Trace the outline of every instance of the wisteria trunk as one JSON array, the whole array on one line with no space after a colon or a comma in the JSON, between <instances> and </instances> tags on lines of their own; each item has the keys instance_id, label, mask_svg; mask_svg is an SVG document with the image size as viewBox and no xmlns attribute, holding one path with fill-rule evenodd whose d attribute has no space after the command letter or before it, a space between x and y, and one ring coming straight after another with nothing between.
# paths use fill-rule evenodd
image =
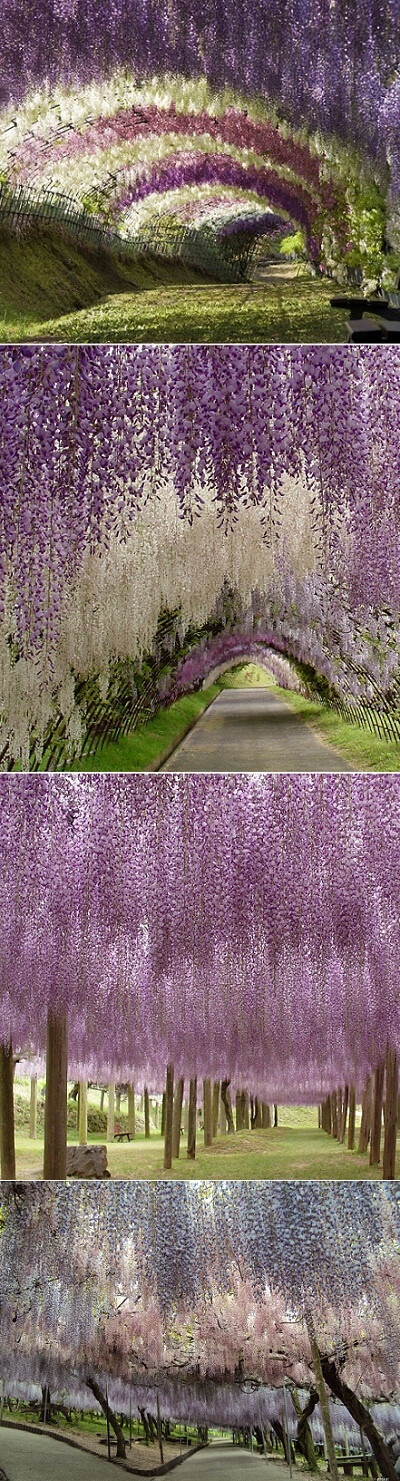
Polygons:
<instances>
[{"instance_id":1,"label":"wisteria trunk","mask_svg":"<svg viewBox=\"0 0 400 1481\"><path fill-rule=\"evenodd\" d=\"M179 1078L176 1085L174 1100L173 1115L172 1153L173 1159L178 1159L180 1152L181 1118L182 1116L182 1109L184 1086L184 1082L183 1078Z\"/></svg>"},{"instance_id":2,"label":"wisteria trunk","mask_svg":"<svg viewBox=\"0 0 400 1481\"><path fill-rule=\"evenodd\" d=\"M342 1107L341 1128L341 1143L345 1142L349 1101L349 1086L345 1084Z\"/></svg>"},{"instance_id":3,"label":"wisteria trunk","mask_svg":"<svg viewBox=\"0 0 400 1481\"><path fill-rule=\"evenodd\" d=\"M172 1164L172 1146L173 1124L173 1105L174 1083L174 1069L172 1065L168 1065L166 1073L165 1108L165 1124L164 1147L164 1169L167 1170L171 1168Z\"/></svg>"},{"instance_id":4,"label":"wisteria trunk","mask_svg":"<svg viewBox=\"0 0 400 1481\"><path fill-rule=\"evenodd\" d=\"M150 1138L150 1116L149 1093L147 1087L145 1087L144 1092L144 1118L145 1134L145 1138Z\"/></svg>"},{"instance_id":5,"label":"wisteria trunk","mask_svg":"<svg viewBox=\"0 0 400 1481\"><path fill-rule=\"evenodd\" d=\"M85 1145L87 1142L88 1131L87 1086L87 1081L79 1081L79 1088L78 1111L78 1137L79 1145Z\"/></svg>"},{"instance_id":6,"label":"wisteria trunk","mask_svg":"<svg viewBox=\"0 0 400 1481\"><path fill-rule=\"evenodd\" d=\"M195 1160L196 1150L197 1116L197 1079L195 1078L190 1080L189 1091L188 1120L187 1147L187 1157L191 1160Z\"/></svg>"},{"instance_id":7,"label":"wisteria trunk","mask_svg":"<svg viewBox=\"0 0 400 1481\"><path fill-rule=\"evenodd\" d=\"M212 1104L211 1081L208 1077L203 1080L203 1108L204 1130L204 1146L212 1146L212 1133L213 1129L212 1122Z\"/></svg>"},{"instance_id":8,"label":"wisteria trunk","mask_svg":"<svg viewBox=\"0 0 400 1481\"><path fill-rule=\"evenodd\" d=\"M394 1461L389 1448L375 1425L369 1410L354 1391L347 1385L335 1364L329 1357L322 1357L321 1362L323 1375L331 1391L345 1406L352 1417L368 1439L382 1476L389 1481L396 1481L396 1474Z\"/></svg>"},{"instance_id":9,"label":"wisteria trunk","mask_svg":"<svg viewBox=\"0 0 400 1481\"><path fill-rule=\"evenodd\" d=\"M362 1111L358 1147L358 1152L363 1153L367 1151L370 1136L371 1124L372 1086L371 1076L368 1076L366 1083L362 1100Z\"/></svg>"},{"instance_id":10,"label":"wisteria trunk","mask_svg":"<svg viewBox=\"0 0 400 1481\"><path fill-rule=\"evenodd\" d=\"M116 1436L117 1444L117 1458L126 1460L126 1444L122 1428L106 1397L103 1393L96 1380L89 1375L86 1379L87 1385L100 1406Z\"/></svg>"},{"instance_id":11,"label":"wisteria trunk","mask_svg":"<svg viewBox=\"0 0 400 1481\"><path fill-rule=\"evenodd\" d=\"M355 1088L352 1084L350 1087L349 1102L348 1142L347 1140L348 1149L353 1150L355 1143L355 1127L356 1099Z\"/></svg>"},{"instance_id":12,"label":"wisteria trunk","mask_svg":"<svg viewBox=\"0 0 400 1481\"><path fill-rule=\"evenodd\" d=\"M134 1085L129 1085L128 1090L128 1129L131 1139L135 1139L136 1129L135 1093Z\"/></svg>"},{"instance_id":13,"label":"wisteria trunk","mask_svg":"<svg viewBox=\"0 0 400 1481\"><path fill-rule=\"evenodd\" d=\"M212 1108L212 1130L213 1138L217 1137L219 1118L220 1092L220 1081L215 1081L213 1085Z\"/></svg>"},{"instance_id":14,"label":"wisteria trunk","mask_svg":"<svg viewBox=\"0 0 400 1481\"><path fill-rule=\"evenodd\" d=\"M228 1134L232 1134L234 1132L235 1128L229 1089L230 1080L223 1080L221 1084L221 1100L224 1106L227 1126L227 1130Z\"/></svg>"},{"instance_id":15,"label":"wisteria trunk","mask_svg":"<svg viewBox=\"0 0 400 1481\"><path fill-rule=\"evenodd\" d=\"M8 1045L2 1044L0 1048L0 1162L2 1179L14 1180L16 1174L14 1111L14 1064L12 1046L11 1041Z\"/></svg>"},{"instance_id":16,"label":"wisteria trunk","mask_svg":"<svg viewBox=\"0 0 400 1481\"><path fill-rule=\"evenodd\" d=\"M107 1119L107 1142L109 1143L114 1140L115 1128L115 1086L114 1082L110 1082L108 1086Z\"/></svg>"},{"instance_id":17,"label":"wisteria trunk","mask_svg":"<svg viewBox=\"0 0 400 1481\"><path fill-rule=\"evenodd\" d=\"M397 1132L398 1100L398 1055L388 1046L386 1055L385 1096L385 1125L383 1159L383 1179L394 1180L396 1173L396 1154Z\"/></svg>"},{"instance_id":18,"label":"wisteria trunk","mask_svg":"<svg viewBox=\"0 0 400 1481\"><path fill-rule=\"evenodd\" d=\"M373 1099L371 1127L370 1155L369 1160L371 1166L379 1165L381 1158L381 1141L382 1119L383 1091L384 1086L385 1064L383 1060L378 1066L374 1074L373 1089Z\"/></svg>"},{"instance_id":19,"label":"wisteria trunk","mask_svg":"<svg viewBox=\"0 0 400 1481\"><path fill-rule=\"evenodd\" d=\"M44 1139L44 1180L58 1179L65 1180L67 1160L67 1084L68 1062L68 1032L66 1015L53 1014L49 1009L47 1024L45 1116Z\"/></svg>"}]
</instances>

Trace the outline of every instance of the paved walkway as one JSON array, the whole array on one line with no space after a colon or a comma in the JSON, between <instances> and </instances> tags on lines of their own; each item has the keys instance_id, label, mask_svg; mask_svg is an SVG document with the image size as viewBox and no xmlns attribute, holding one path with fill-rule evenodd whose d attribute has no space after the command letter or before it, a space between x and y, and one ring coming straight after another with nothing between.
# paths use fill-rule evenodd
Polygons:
<instances>
[{"instance_id":1,"label":"paved walkway","mask_svg":"<svg viewBox=\"0 0 400 1481\"><path fill-rule=\"evenodd\" d=\"M204 1481L242 1481L290 1481L290 1473L288 1467L230 1444L213 1443L210 1447L188 1459L183 1468L175 1473L177 1481Z\"/></svg>"},{"instance_id":2,"label":"paved walkway","mask_svg":"<svg viewBox=\"0 0 400 1481\"><path fill-rule=\"evenodd\" d=\"M206 772L341 772L351 770L349 763L319 737L294 711L289 704L265 688L238 688L221 692L163 766L163 771Z\"/></svg>"},{"instance_id":3,"label":"paved walkway","mask_svg":"<svg viewBox=\"0 0 400 1481\"><path fill-rule=\"evenodd\" d=\"M2 1468L8 1481L107 1481L107 1476L116 1474L116 1468L106 1468L108 1462L47 1436L15 1429L0 1428L0 1473ZM122 1476L127 1477L128 1473L121 1469Z\"/></svg>"}]
</instances>

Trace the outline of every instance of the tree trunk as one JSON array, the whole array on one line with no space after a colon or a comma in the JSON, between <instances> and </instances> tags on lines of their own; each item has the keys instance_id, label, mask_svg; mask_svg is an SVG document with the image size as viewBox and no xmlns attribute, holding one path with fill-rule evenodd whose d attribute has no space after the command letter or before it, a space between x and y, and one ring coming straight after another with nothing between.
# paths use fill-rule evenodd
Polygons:
<instances>
[{"instance_id":1,"label":"tree trunk","mask_svg":"<svg viewBox=\"0 0 400 1481\"><path fill-rule=\"evenodd\" d=\"M226 1135L227 1131L227 1120L225 1108L221 1095L220 1102L220 1131L221 1135Z\"/></svg>"},{"instance_id":2,"label":"tree trunk","mask_svg":"<svg viewBox=\"0 0 400 1481\"><path fill-rule=\"evenodd\" d=\"M35 1075L31 1077L30 1086L30 1108L29 1131L29 1138L36 1141L37 1135L37 1076Z\"/></svg>"},{"instance_id":3,"label":"tree trunk","mask_svg":"<svg viewBox=\"0 0 400 1481\"><path fill-rule=\"evenodd\" d=\"M135 1096L134 1085L129 1085L128 1090L128 1129L132 1140L135 1139L136 1127Z\"/></svg>"},{"instance_id":4,"label":"tree trunk","mask_svg":"<svg viewBox=\"0 0 400 1481\"><path fill-rule=\"evenodd\" d=\"M342 1105L341 1130L341 1142L344 1143L346 1135L347 1119L349 1103L349 1086L346 1084L344 1089L344 1093Z\"/></svg>"},{"instance_id":5,"label":"tree trunk","mask_svg":"<svg viewBox=\"0 0 400 1481\"><path fill-rule=\"evenodd\" d=\"M173 1105L174 1083L174 1069L171 1064L167 1066L166 1077L165 1104L165 1124L164 1147L164 1169L167 1170L171 1168L172 1164L172 1144L173 1122Z\"/></svg>"},{"instance_id":6,"label":"tree trunk","mask_svg":"<svg viewBox=\"0 0 400 1481\"><path fill-rule=\"evenodd\" d=\"M372 1088L371 1076L368 1076L366 1083L362 1100L362 1111L358 1147L358 1153L365 1153L368 1147L370 1134L371 1120Z\"/></svg>"},{"instance_id":7,"label":"tree trunk","mask_svg":"<svg viewBox=\"0 0 400 1481\"><path fill-rule=\"evenodd\" d=\"M232 1110L231 1100L229 1092L229 1087L230 1081L229 1080L223 1080L221 1084L221 1099L223 1103L226 1117L228 1134L232 1134L235 1130L234 1121Z\"/></svg>"},{"instance_id":8,"label":"tree trunk","mask_svg":"<svg viewBox=\"0 0 400 1481\"><path fill-rule=\"evenodd\" d=\"M51 1422L51 1395L49 1387L48 1384L42 1385L42 1400L39 1412L40 1421L44 1424Z\"/></svg>"},{"instance_id":9,"label":"tree trunk","mask_svg":"<svg viewBox=\"0 0 400 1481\"><path fill-rule=\"evenodd\" d=\"M371 1123L371 1129L370 1152L369 1161L371 1166L379 1165L381 1158L381 1141L382 1119L383 1090L384 1084L385 1064L383 1060L378 1066L375 1072L373 1080L373 1097Z\"/></svg>"},{"instance_id":10,"label":"tree trunk","mask_svg":"<svg viewBox=\"0 0 400 1481\"><path fill-rule=\"evenodd\" d=\"M285 1459L288 1466L290 1465L289 1442L290 1445L292 1464L296 1464L294 1449L286 1433L286 1429L279 1419L275 1419L272 1423L272 1427L283 1447Z\"/></svg>"},{"instance_id":11,"label":"tree trunk","mask_svg":"<svg viewBox=\"0 0 400 1481\"><path fill-rule=\"evenodd\" d=\"M348 1149L353 1150L355 1143L355 1125L356 1103L355 1087L351 1084L350 1088L349 1099L349 1111L348 1134L348 1142L347 1140Z\"/></svg>"},{"instance_id":12,"label":"tree trunk","mask_svg":"<svg viewBox=\"0 0 400 1481\"><path fill-rule=\"evenodd\" d=\"M212 1109L211 1086L211 1080L207 1077L203 1082L203 1107L204 1129L204 1146L212 1146Z\"/></svg>"},{"instance_id":13,"label":"tree trunk","mask_svg":"<svg viewBox=\"0 0 400 1481\"><path fill-rule=\"evenodd\" d=\"M278 1106L275 1102L274 1105L274 1117L273 1124L274 1128L278 1128Z\"/></svg>"},{"instance_id":14,"label":"tree trunk","mask_svg":"<svg viewBox=\"0 0 400 1481\"><path fill-rule=\"evenodd\" d=\"M161 1137L163 1138L165 1134L165 1128L166 1106L166 1097L164 1092L162 1097L161 1118Z\"/></svg>"},{"instance_id":15,"label":"tree trunk","mask_svg":"<svg viewBox=\"0 0 400 1481\"><path fill-rule=\"evenodd\" d=\"M248 1130L250 1129L250 1115L249 1098L248 1094L245 1089L242 1093L242 1123L243 1129Z\"/></svg>"},{"instance_id":16,"label":"tree trunk","mask_svg":"<svg viewBox=\"0 0 400 1481\"><path fill-rule=\"evenodd\" d=\"M220 1082L214 1080L212 1098L212 1134L214 1139L217 1135L218 1130L219 1114L220 1092Z\"/></svg>"},{"instance_id":17,"label":"tree trunk","mask_svg":"<svg viewBox=\"0 0 400 1481\"><path fill-rule=\"evenodd\" d=\"M115 1131L115 1086L114 1082L110 1082L108 1086L107 1115L107 1143L113 1142Z\"/></svg>"},{"instance_id":18,"label":"tree trunk","mask_svg":"<svg viewBox=\"0 0 400 1481\"><path fill-rule=\"evenodd\" d=\"M88 1127L87 1099L87 1082L79 1081L79 1088L78 1113L78 1139L79 1145L87 1145Z\"/></svg>"},{"instance_id":19,"label":"tree trunk","mask_svg":"<svg viewBox=\"0 0 400 1481\"><path fill-rule=\"evenodd\" d=\"M338 1117L337 1098L337 1094L334 1090L331 1095L331 1105L332 1127L332 1136L336 1139L338 1136Z\"/></svg>"},{"instance_id":20,"label":"tree trunk","mask_svg":"<svg viewBox=\"0 0 400 1481\"><path fill-rule=\"evenodd\" d=\"M49 1009L47 1023L46 1066L45 1120L44 1133L44 1180L66 1179L67 1143L67 1091L68 1045L67 1020L66 1015L53 1014Z\"/></svg>"},{"instance_id":21,"label":"tree trunk","mask_svg":"<svg viewBox=\"0 0 400 1481\"><path fill-rule=\"evenodd\" d=\"M145 1134L145 1138L150 1138L150 1114L149 1095L147 1087L145 1087L144 1092L144 1116Z\"/></svg>"},{"instance_id":22,"label":"tree trunk","mask_svg":"<svg viewBox=\"0 0 400 1481\"><path fill-rule=\"evenodd\" d=\"M331 1420L329 1401L325 1385L325 1374L317 1341L313 1321L311 1314L307 1314L306 1321L311 1350L316 1385L318 1392L329 1466L331 1481L339 1481L339 1477Z\"/></svg>"},{"instance_id":23,"label":"tree trunk","mask_svg":"<svg viewBox=\"0 0 400 1481\"><path fill-rule=\"evenodd\" d=\"M398 1100L398 1056L388 1045L386 1056L385 1095L385 1122L383 1164L383 1179L394 1180L396 1173L396 1152L397 1130Z\"/></svg>"},{"instance_id":24,"label":"tree trunk","mask_svg":"<svg viewBox=\"0 0 400 1481\"><path fill-rule=\"evenodd\" d=\"M309 1420L319 1401L318 1389L313 1388L303 1409L296 1389L291 1387L291 1398L298 1422L297 1427L296 1442L307 1463L308 1469L314 1472L318 1472L318 1461Z\"/></svg>"},{"instance_id":25,"label":"tree trunk","mask_svg":"<svg viewBox=\"0 0 400 1481\"><path fill-rule=\"evenodd\" d=\"M325 1098L322 1108L322 1127L325 1132L330 1135L332 1132L332 1106L331 1097L330 1095Z\"/></svg>"},{"instance_id":26,"label":"tree trunk","mask_svg":"<svg viewBox=\"0 0 400 1481\"><path fill-rule=\"evenodd\" d=\"M324 1377L332 1392L345 1406L352 1417L368 1439L382 1475L389 1481L398 1481L394 1461L389 1447L376 1427L369 1410L354 1391L347 1385L335 1364L333 1360L327 1357L321 1357L321 1364Z\"/></svg>"},{"instance_id":27,"label":"tree trunk","mask_svg":"<svg viewBox=\"0 0 400 1481\"><path fill-rule=\"evenodd\" d=\"M251 1119L251 1124L253 1129L261 1129L262 1125L262 1107L261 1103L256 1096L254 1103L253 1115Z\"/></svg>"},{"instance_id":28,"label":"tree trunk","mask_svg":"<svg viewBox=\"0 0 400 1481\"><path fill-rule=\"evenodd\" d=\"M179 1159L182 1109L184 1082L183 1078L179 1078L176 1085L174 1100L173 1115L172 1148L172 1158Z\"/></svg>"},{"instance_id":29,"label":"tree trunk","mask_svg":"<svg viewBox=\"0 0 400 1481\"><path fill-rule=\"evenodd\" d=\"M0 1164L1 1178L13 1181L16 1175L15 1138L14 1115L14 1064L12 1046L11 1042L0 1045Z\"/></svg>"},{"instance_id":30,"label":"tree trunk","mask_svg":"<svg viewBox=\"0 0 400 1481\"><path fill-rule=\"evenodd\" d=\"M150 1430L146 1414L144 1408L139 1408L138 1411L141 1417L145 1433L145 1441L147 1447L150 1442Z\"/></svg>"},{"instance_id":31,"label":"tree trunk","mask_svg":"<svg viewBox=\"0 0 400 1481\"><path fill-rule=\"evenodd\" d=\"M121 1112L121 1088L117 1085L115 1088L115 1112L118 1118Z\"/></svg>"},{"instance_id":32,"label":"tree trunk","mask_svg":"<svg viewBox=\"0 0 400 1481\"><path fill-rule=\"evenodd\" d=\"M242 1099L241 1092L237 1090L236 1095L236 1133L242 1129Z\"/></svg>"},{"instance_id":33,"label":"tree trunk","mask_svg":"<svg viewBox=\"0 0 400 1481\"><path fill-rule=\"evenodd\" d=\"M92 1376L87 1376L86 1381L87 1385L100 1405L104 1414L116 1436L117 1444L117 1458L126 1460L126 1444L121 1425L117 1417L110 1407L107 1397L104 1395L97 1382Z\"/></svg>"},{"instance_id":34,"label":"tree trunk","mask_svg":"<svg viewBox=\"0 0 400 1481\"><path fill-rule=\"evenodd\" d=\"M270 1129L271 1125L271 1117L270 1108L268 1104L262 1102L261 1110L262 1112L262 1119L261 1123L263 1129Z\"/></svg>"},{"instance_id":35,"label":"tree trunk","mask_svg":"<svg viewBox=\"0 0 400 1481\"><path fill-rule=\"evenodd\" d=\"M187 1145L187 1158L195 1161L196 1149L197 1115L197 1079L195 1078L190 1080L189 1091L188 1122Z\"/></svg>"}]
</instances>

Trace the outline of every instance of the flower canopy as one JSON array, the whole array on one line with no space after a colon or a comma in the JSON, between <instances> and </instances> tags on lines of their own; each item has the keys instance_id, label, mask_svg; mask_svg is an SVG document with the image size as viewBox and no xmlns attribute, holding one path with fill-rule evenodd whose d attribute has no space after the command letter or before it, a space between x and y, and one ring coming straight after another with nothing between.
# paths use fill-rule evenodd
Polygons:
<instances>
[{"instance_id":1,"label":"flower canopy","mask_svg":"<svg viewBox=\"0 0 400 1481\"><path fill-rule=\"evenodd\" d=\"M240 1L232 14L229 5L210 0L202 7L190 0L166 0L154 7L149 0L116 0L112 7L89 0L41 0L34 35L14 0L4 0L2 12L3 56L2 162L7 179L79 198L88 208L116 221L122 234L135 237L139 202L149 199L151 212L159 213L158 199L173 194L173 215L180 218L182 190L196 200L205 184L211 195L227 187L237 195L236 216L241 217L240 194L244 189L303 229L311 258L329 266L382 260L388 168L390 173L389 223L391 243L398 250L400 9L398 0L283 0L257 0L250 9Z\"/></svg>"},{"instance_id":2,"label":"flower canopy","mask_svg":"<svg viewBox=\"0 0 400 1481\"><path fill-rule=\"evenodd\" d=\"M213 1183L169 1184L128 1183L105 1186L100 1200L93 1186L33 1185L3 1186L3 1225L0 1244L1 1358L4 1383L83 1384L91 1371L114 1384L120 1401L125 1407L129 1390L134 1402L159 1387L167 1413L193 1419L201 1406L205 1423L225 1412L225 1422L243 1423L254 1415L258 1387L267 1384L279 1387L284 1379L306 1384L312 1381L311 1325L323 1353L344 1359L346 1379L359 1386L360 1395L381 1399L397 1393L399 1380L399 1191L386 1184ZM274 1411L273 1395L263 1392L260 1408Z\"/></svg>"},{"instance_id":3,"label":"flower canopy","mask_svg":"<svg viewBox=\"0 0 400 1481\"><path fill-rule=\"evenodd\" d=\"M99 674L103 697L110 687L109 667L118 661L140 664L162 630L157 663L165 669L197 651L201 630L211 623L214 636L230 628L240 634L245 652L252 638L309 664L342 694L395 707L398 680L399 616L400 359L395 348L354 347L52 347L3 349L0 367L2 414L0 474L0 584L1 760L40 758L51 722L63 717L67 748L79 750L85 725L85 700L80 700L75 682Z\"/></svg>"},{"instance_id":4,"label":"flower canopy","mask_svg":"<svg viewBox=\"0 0 400 1481\"><path fill-rule=\"evenodd\" d=\"M400 1050L398 878L400 845L397 776L142 776L99 776L0 778L1 933L0 1039L24 1055L44 1054L48 1010L68 1015L70 1073L82 1078L118 1079L163 1088L166 1064L173 1063L177 1076L229 1077L265 1102L317 1102L338 1085L354 1084L361 1095L367 1075L381 1063L387 1047Z\"/></svg>"}]
</instances>

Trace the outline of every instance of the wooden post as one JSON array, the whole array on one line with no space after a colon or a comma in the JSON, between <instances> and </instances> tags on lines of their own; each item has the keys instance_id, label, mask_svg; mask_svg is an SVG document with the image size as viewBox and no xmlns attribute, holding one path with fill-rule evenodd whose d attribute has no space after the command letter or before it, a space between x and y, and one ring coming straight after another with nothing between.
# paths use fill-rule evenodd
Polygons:
<instances>
[{"instance_id":1,"label":"wooden post","mask_svg":"<svg viewBox=\"0 0 400 1481\"><path fill-rule=\"evenodd\" d=\"M115 1082L109 1082L108 1089L107 1127L107 1143L113 1142L115 1130Z\"/></svg>"},{"instance_id":2,"label":"wooden post","mask_svg":"<svg viewBox=\"0 0 400 1481\"><path fill-rule=\"evenodd\" d=\"M144 1089L144 1114L145 1134L145 1138L150 1138L150 1116L149 1093L146 1086Z\"/></svg>"},{"instance_id":3,"label":"wooden post","mask_svg":"<svg viewBox=\"0 0 400 1481\"><path fill-rule=\"evenodd\" d=\"M47 1021L46 1064L45 1120L44 1131L44 1180L66 1179L67 1139L67 1092L68 1046L67 1016L63 1014L56 1014L49 1010Z\"/></svg>"},{"instance_id":4,"label":"wooden post","mask_svg":"<svg viewBox=\"0 0 400 1481\"><path fill-rule=\"evenodd\" d=\"M37 1101L38 1097L37 1084L37 1075L31 1076L30 1085L30 1107L29 1130L29 1138L35 1140L37 1137Z\"/></svg>"},{"instance_id":5,"label":"wooden post","mask_svg":"<svg viewBox=\"0 0 400 1481\"><path fill-rule=\"evenodd\" d=\"M348 1142L347 1140L348 1149L353 1150L355 1143L355 1125L356 1103L355 1085L351 1085L349 1095L349 1111L348 1134Z\"/></svg>"},{"instance_id":6,"label":"wooden post","mask_svg":"<svg viewBox=\"0 0 400 1481\"><path fill-rule=\"evenodd\" d=\"M189 1091L188 1120L187 1147L187 1159L195 1160L196 1148L197 1116L197 1079L195 1078L190 1080Z\"/></svg>"},{"instance_id":7,"label":"wooden post","mask_svg":"<svg viewBox=\"0 0 400 1481\"><path fill-rule=\"evenodd\" d=\"M371 1166L379 1165L381 1158L381 1141L382 1119L383 1089L384 1085L385 1064L383 1060L378 1066L373 1077L373 1099L372 1106L370 1151L369 1161Z\"/></svg>"},{"instance_id":8,"label":"wooden post","mask_svg":"<svg viewBox=\"0 0 400 1481\"><path fill-rule=\"evenodd\" d=\"M212 1146L212 1107L211 1084L211 1080L207 1077L203 1082L203 1105L204 1127L204 1146Z\"/></svg>"},{"instance_id":9,"label":"wooden post","mask_svg":"<svg viewBox=\"0 0 400 1481\"><path fill-rule=\"evenodd\" d=\"M12 1045L10 1040L9 1044L0 1044L0 1164L1 1178L13 1181L16 1176L15 1138L14 1115L14 1065Z\"/></svg>"},{"instance_id":10,"label":"wooden post","mask_svg":"<svg viewBox=\"0 0 400 1481\"><path fill-rule=\"evenodd\" d=\"M220 1081L215 1081L213 1085L212 1106L212 1134L214 1138L217 1136L218 1129L219 1115L220 1091Z\"/></svg>"},{"instance_id":11,"label":"wooden post","mask_svg":"<svg viewBox=\"0 0 400 1481\"><path fill-rule=\"evenodd\" d=\"M166 1073L165 1108L165 1125L164 1148L164 1169L167 1170L171 1168L172 1164L172 1142L173 1120L173 1102L174 1080L174 1070L172 1065L168 1065Z\"/></svg>"},{"instance_id":12,"label":"wooden post","mask_svg":"<svg viewBox=\"0 0 400 1481\"><path fill-rule=\"evenodd\" d=\"M396 1173L396 1152L397 1130L398 1100L398 1083L399 1075L397 1054L388 1046L386 1054L385 1077L385 1123L383 1161L383 1179L394 1180Z\"/></svg>"},{"instance_id":13,"label":"wooden post","mask_svg":"<svg viewBox=\"0 0 400 1481\"><path fill-rule=\"evenodd\" d=\"M363 1153L367 1151L369 1142L371 1122L372 1086L371 1076L369 1075L366 1082L362 1102L362 1110L358 1146L358 1152Z\"/></svg>"},{"instance_id":14,"label":"wooden post","mask_svg":"<svg viewBox=\"0 0 400 1481\"><path fill-rule=\"evenodd\" d=\"M88 1130L87 1107L87 1082L79 1081L79 1088L78 1123L78 1137L79 1145L87 1145Z\"/></svg>"},{"instance_id":15,"label":"wooden post","mask_svg":"<svg viewBox=\"0 0 400 1481\"><path fill-rule=\"evenodd\" d=\"M183 1078L179 1078L176 1085L174 1100L173 1113L172 1148L172 1158L179 1159L180 1149L181 1120L182 1114L182 1107L184 1086L184 1082Z\"/></svg>"},{"instance_id":16,"label":"wooden post","mask_svg":"<svg viewBox=\"0 0 400 1481\"><path fill-rule=\"evenodd\" d=\"M135 1119L136 1115L135 1108L135 1095L134 1084L128 1086L128 1129L131 1139L135 1139L136 1129L136 1124Z\"/></svg>"}]
</instances>

